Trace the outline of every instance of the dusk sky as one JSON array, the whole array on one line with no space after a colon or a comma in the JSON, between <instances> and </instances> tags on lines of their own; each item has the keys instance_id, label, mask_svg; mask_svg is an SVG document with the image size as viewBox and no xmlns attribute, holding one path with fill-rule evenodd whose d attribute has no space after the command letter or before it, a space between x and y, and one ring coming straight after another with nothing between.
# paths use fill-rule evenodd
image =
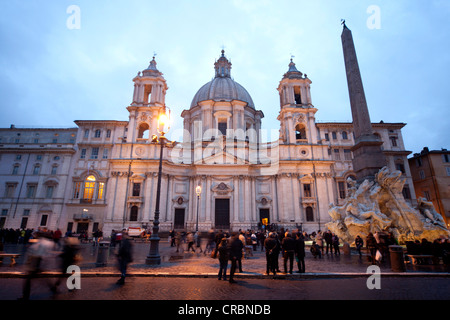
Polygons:
<instances>
[{"instance_id":1,"label":"dusk sky","mask_svg":"<svg viewBox=\"0 0 450 320\"><path fill-rule=\"evenodd\" d=\"M406 149L415 153L427 146L431 149L449 148L450 104L449 72L450 66L450 0L352 0L278 1L250 0L123 1L101 0L92 1L72 0L20 1L0 1L0 86L1 106L0 127L6 128L13 124L19 127L76 127L74 120L128 120L127 109L133 97L133 77L148 66L155 52L158 69L163 73L168 85L166 102L175 117L174 128L182 128L181 111L189 108L196 91L214 77L214 63L223 47L232 64L231 76L250 93L257 109L264 112L263 129L278 129L279 97L276 89L293 55L297 68L312 80L311 91L313 105L318 109L316 120L321 122L352 121L341 42L341 19L345 19L348 27L352 30L372 122L402 122L408 125L402 130ZM68 9L72 5L79 9L79 15Z\"/></svg>"}]
</instances>

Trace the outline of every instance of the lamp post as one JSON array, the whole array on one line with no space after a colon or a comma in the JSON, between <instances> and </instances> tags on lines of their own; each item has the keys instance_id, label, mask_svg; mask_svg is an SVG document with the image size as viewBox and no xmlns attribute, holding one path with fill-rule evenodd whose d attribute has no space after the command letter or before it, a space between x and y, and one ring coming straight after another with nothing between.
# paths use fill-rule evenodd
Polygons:
<instances>
[{"instance_id":1,"label":"lamp post","mask_svg":"<svg viewBox=\"0 0 450 320\"><path fill-rule=\"evenodd\" d=\"M198 227L199 211L199 201L202 189L201 186L197 186L196 188L197 200L197 208L196 225L196 233L198 233Z\"/></svg>"},{"instance_id":2,"label":"lamp post","mask_svg":"<svg viewBox=\"0 0 450 320\"><path fill-rule=\"evenodd\" d=\"M159 243L160 239L159 234L160 199L161 187L162 166L163 152L164 146L169 143L164 135L169 131L170 114L166 116L165 111L159 115L158 121L158 131L160 134L159 140L155 134L152 138L152 143L159 144L160 146L160 154L158 174L157 187L156 200L154 216L153 225L153 229L152 234L150 238L150 249L149 254L146 259L146 264L151 265L159 265L161 262L161 258L159 252Z\"/></svg>"}]
</instances>

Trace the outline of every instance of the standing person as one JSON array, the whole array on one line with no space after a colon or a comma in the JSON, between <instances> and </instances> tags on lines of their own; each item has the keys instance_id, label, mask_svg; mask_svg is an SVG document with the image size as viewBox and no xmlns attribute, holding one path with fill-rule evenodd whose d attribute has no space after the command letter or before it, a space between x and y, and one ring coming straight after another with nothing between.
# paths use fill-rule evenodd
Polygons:
<instances>
[{"instance_id":1,"label":"standing person","mask_svg":"<svg viewBox=\"0 0 450 320\"><path fill-rule=\"evenodd\" d=\"M127 268L128 264L132 262L132 244L127 233L125 229L123 229L122 234L122 238L118 254L118 257L119 269L121 273L121 278L116 283L121 285L125 283L125 280Z\"/></svg>"},{"instance_id":2,"label":"standing person","mask_svg":"<svg viewBox=\"0 0 450 320\"><path fill-rule=\"evenodd\" d=\"M340 251L339 246L340 245L339 238L336 234L333 234L332 236L332 240L333 246L335 253L335 255L340 255Z\"/></svg>"},{"instance_id":3,"label":"standing person","mask_svg":"<svg viewBox=\"0 0 450 320\"><path fill-rule=\"evenodd\" d=\"M296 257L299 271L297 272L301 273L305 273L305 260L304 262L305 254L305 244L303 236L300 232L298 234L297 232L296 243Z\"/></svg>"},{"instance_id":4,"label":"standing person","mask_svg":"<svg viewBox=\"0 0 450 320\"><path fill-rule=\"evenodd\" d=\"M110 245L111 247L115 247L116 243L116 231L113 229L111 233L110 240Z\"/></svg>"},{"instance_id":5,"label":"standing person","mask_svg":"<svg viewBox=\"0 0 450 320\"><path fill-rule=\"evenodd\" d=\"M172 244L169 246L174 247L175 245L175 231L173 230L171 230L169 234L170 238L170 243Z\"/></svg>"},{"instance_id":6,"label":"standing person","mask_svg":"<svg viewBox=\"0 0 450 320\"><path fill-rule=\"evenodd\" d=\"M274 232L270 232L269 237L265 239L264 245L266 253L266 274L269 275L271 271L275 276L277 271L276 261L278 257L278 242L276 238L276 236Z\"/></svg>"},{"instance_id":7,"label":"standing person","mask_svg":"<svg viewBox=\"0 0 450 320\"><path fill-rule=\"evenodd\" d=\"M289 259L289 273L292 274L293 272L293 264L296 246L296 242L295 241L292 237L290 233L287 233L284 238L281 245L284 253L283 255L284 263L284 273L287 274L287 263Z\"/></svg>"},{"instance_id":8,"label":"standing person","mask_svg":"<svg viewBox=\"0 0 450 320\"><path fill-rule=\"evenodd\" d=\"M229 253L228 242L227 238L222 238L221 243L220 242L218 249L220 267L219 265L218 281L222 279L223 276L223 280L227 281L227 275L226 275L229 257Z\"/></svg>"},{"instance_id":9,"label":"standing person","mask_svg":"<svg viewBox=\"0 0 450 320\"><path fill-rule=\"evenodd\" d=\"M231 265L229 282L232 283L236 283L236 282L233 278L236 270L238 261L242 259L242 251L244 247L242 242L239 238L238 234L234 232L231 238L229 254L229 257L231 261Z\"/></svg>"},{"instance_id":10,"label":"standing person","mask_svg":"<svg viewBox=\"0 0 450 320\"><path fill-rule=\"evenodd\" d=\"M371 263L374 265L376 264L376 258L375 260L377 248L377 242L373 234L371 233L369 233L366 239L366 246L370 254Z\"/></svg>"},{"instance_id":11,"label":"standing person","mask_svg":"<svg viewBox=\"0 0 450 320\"><path fill-rule=\"evenodd\" d=\"M57 248L61 247L60 246L60 243L59 243L62 236L62 233L58 227L57 229L53 234L53 241L54 241Z\"/></svg>"},{"instance_id":12,"label":"standing person","mask_svg":"<svg viewBox=\"0 0 450 320\"><path fill-rule=\"evenodd\" d=\"M355 239L355 244L357 251L359 254L360 258L362 257L361 248L363 248L364 242L362 238L358 235L357 236Z\"/></svg>"},{"instance_id":13,"label":"standing person","mask_svg":"<svg viewBox=\"0 0 450 320\"><path fill-rule=\"evenodd\" d=\"M223 230L220 230L215 236L215 246L213 258L217 258L218 248L221 242L221 240L224 236Z\"/></svg>"},{"instance_id":14,"label":"standing person","mask_svg":"<svg viewBox=\"0 0 450 320\"><path fill-rule=\"evenodd\" d=\"M211 253L214 249L215 243L215 233L213 229L211 229L208 233L208 238L206 247L204 251L204 255Z\"/></svg>"},{"instance_id":15,"label":"standing person","mask_svg":"<svg viewBox=\"0 0 450 320\"><path fill-rule=\"evenodd\" d=\"M316 234L315 240L320 249L322 254L324 253L323 246L323 236L321 231L319 229L317 236Z\"/></svg>"},{"instance_id":16,"label":"standing person","mask_svg":"<svg viewBox=\"0 0 450 320\"><path fill-rule=\"evenodd\" d=\"M328 254L329 250L331 255L333 253L332 238L332 233L328 229L324 234L323 236L325 241L326 247L326 254Z\"/></svg>"}]
</instances>

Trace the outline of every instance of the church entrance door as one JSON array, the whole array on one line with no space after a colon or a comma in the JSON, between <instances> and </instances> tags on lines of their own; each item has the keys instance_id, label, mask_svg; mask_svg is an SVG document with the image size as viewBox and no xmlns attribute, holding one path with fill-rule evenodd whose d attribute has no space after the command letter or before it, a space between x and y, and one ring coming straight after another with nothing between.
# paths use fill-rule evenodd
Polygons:
<instances>
[{"instance_id":1,"label":"church entrance door","mask_svg":"<svg viewBox=\"0 0 450 320\"><path fill-rule=\"evenodd\" d=\"M215 228L217 229L221 229L226 230L230 228L230 199L215 199Z\"/></svg>"}]
</instances>

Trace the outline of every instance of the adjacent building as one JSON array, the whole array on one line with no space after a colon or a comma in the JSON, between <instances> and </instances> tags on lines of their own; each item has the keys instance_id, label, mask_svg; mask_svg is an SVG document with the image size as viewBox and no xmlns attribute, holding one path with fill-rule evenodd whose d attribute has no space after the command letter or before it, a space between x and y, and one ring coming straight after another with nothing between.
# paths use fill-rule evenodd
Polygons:
<instances>
[{"instance_id":1,"label":"adjacent building","mask_svg":"<svg viewBox=\"0 0 450 320\"><path fill-rule=\"evenodd\" d=\"M447 149L437 150L430 150L426 147L419 153L415 153L412 157L408 159L417 199L420 197L432 202L436 211L442 215L447 226L450 227L450 153Z\"/></svg>"},{"instance_id":2,"label":"adjacent building","mask_svg":"<svg viewBox=\"0 0 450 320\"><path fill-rule=\"evenodd\" d=\"M194 230L197 224L201 232L212 228L229 230L256 229L266 222L290 229L301 228L309 232L320 229L331 219L328 213L329 204L341 204L347 193L346 178L356 178L352 162L355 142L352 123L320 122L316 120L317 107L313 103L310 89L312 82L307 75L299 71L293 61L289 63L287 72L282 75L277 89L280 99L277 131L279 138L272 141L265 141L268 134L260 128L265 114L257 106L246 89L231 77L231 63L223 51L214 64L214 78L201 87L194 96L189 108L180 113L183 120L183 139L172 148L164 148L160 210L160 230L181 229ZM107 120L75 120L76 128L58 129L7 128L0 130L0 193L1 227L14 228L35 228L40 226L77 232L103 230L105 234L124 227L151 227L154 214L160 147L152 142L153 135L159 135L157 124L158 115L166 108L165 97L169 88L153 57L150 66L133 78L134 87L127 121ZM407 157L411 153L405 150L401 131L405 123L372 123L373 133L379 138L387 167L402 171L406 179L404 196L414 203L415 193ZM203 188L199 198L195 191L197 185Z\"/></svg>"}]
</instances>

